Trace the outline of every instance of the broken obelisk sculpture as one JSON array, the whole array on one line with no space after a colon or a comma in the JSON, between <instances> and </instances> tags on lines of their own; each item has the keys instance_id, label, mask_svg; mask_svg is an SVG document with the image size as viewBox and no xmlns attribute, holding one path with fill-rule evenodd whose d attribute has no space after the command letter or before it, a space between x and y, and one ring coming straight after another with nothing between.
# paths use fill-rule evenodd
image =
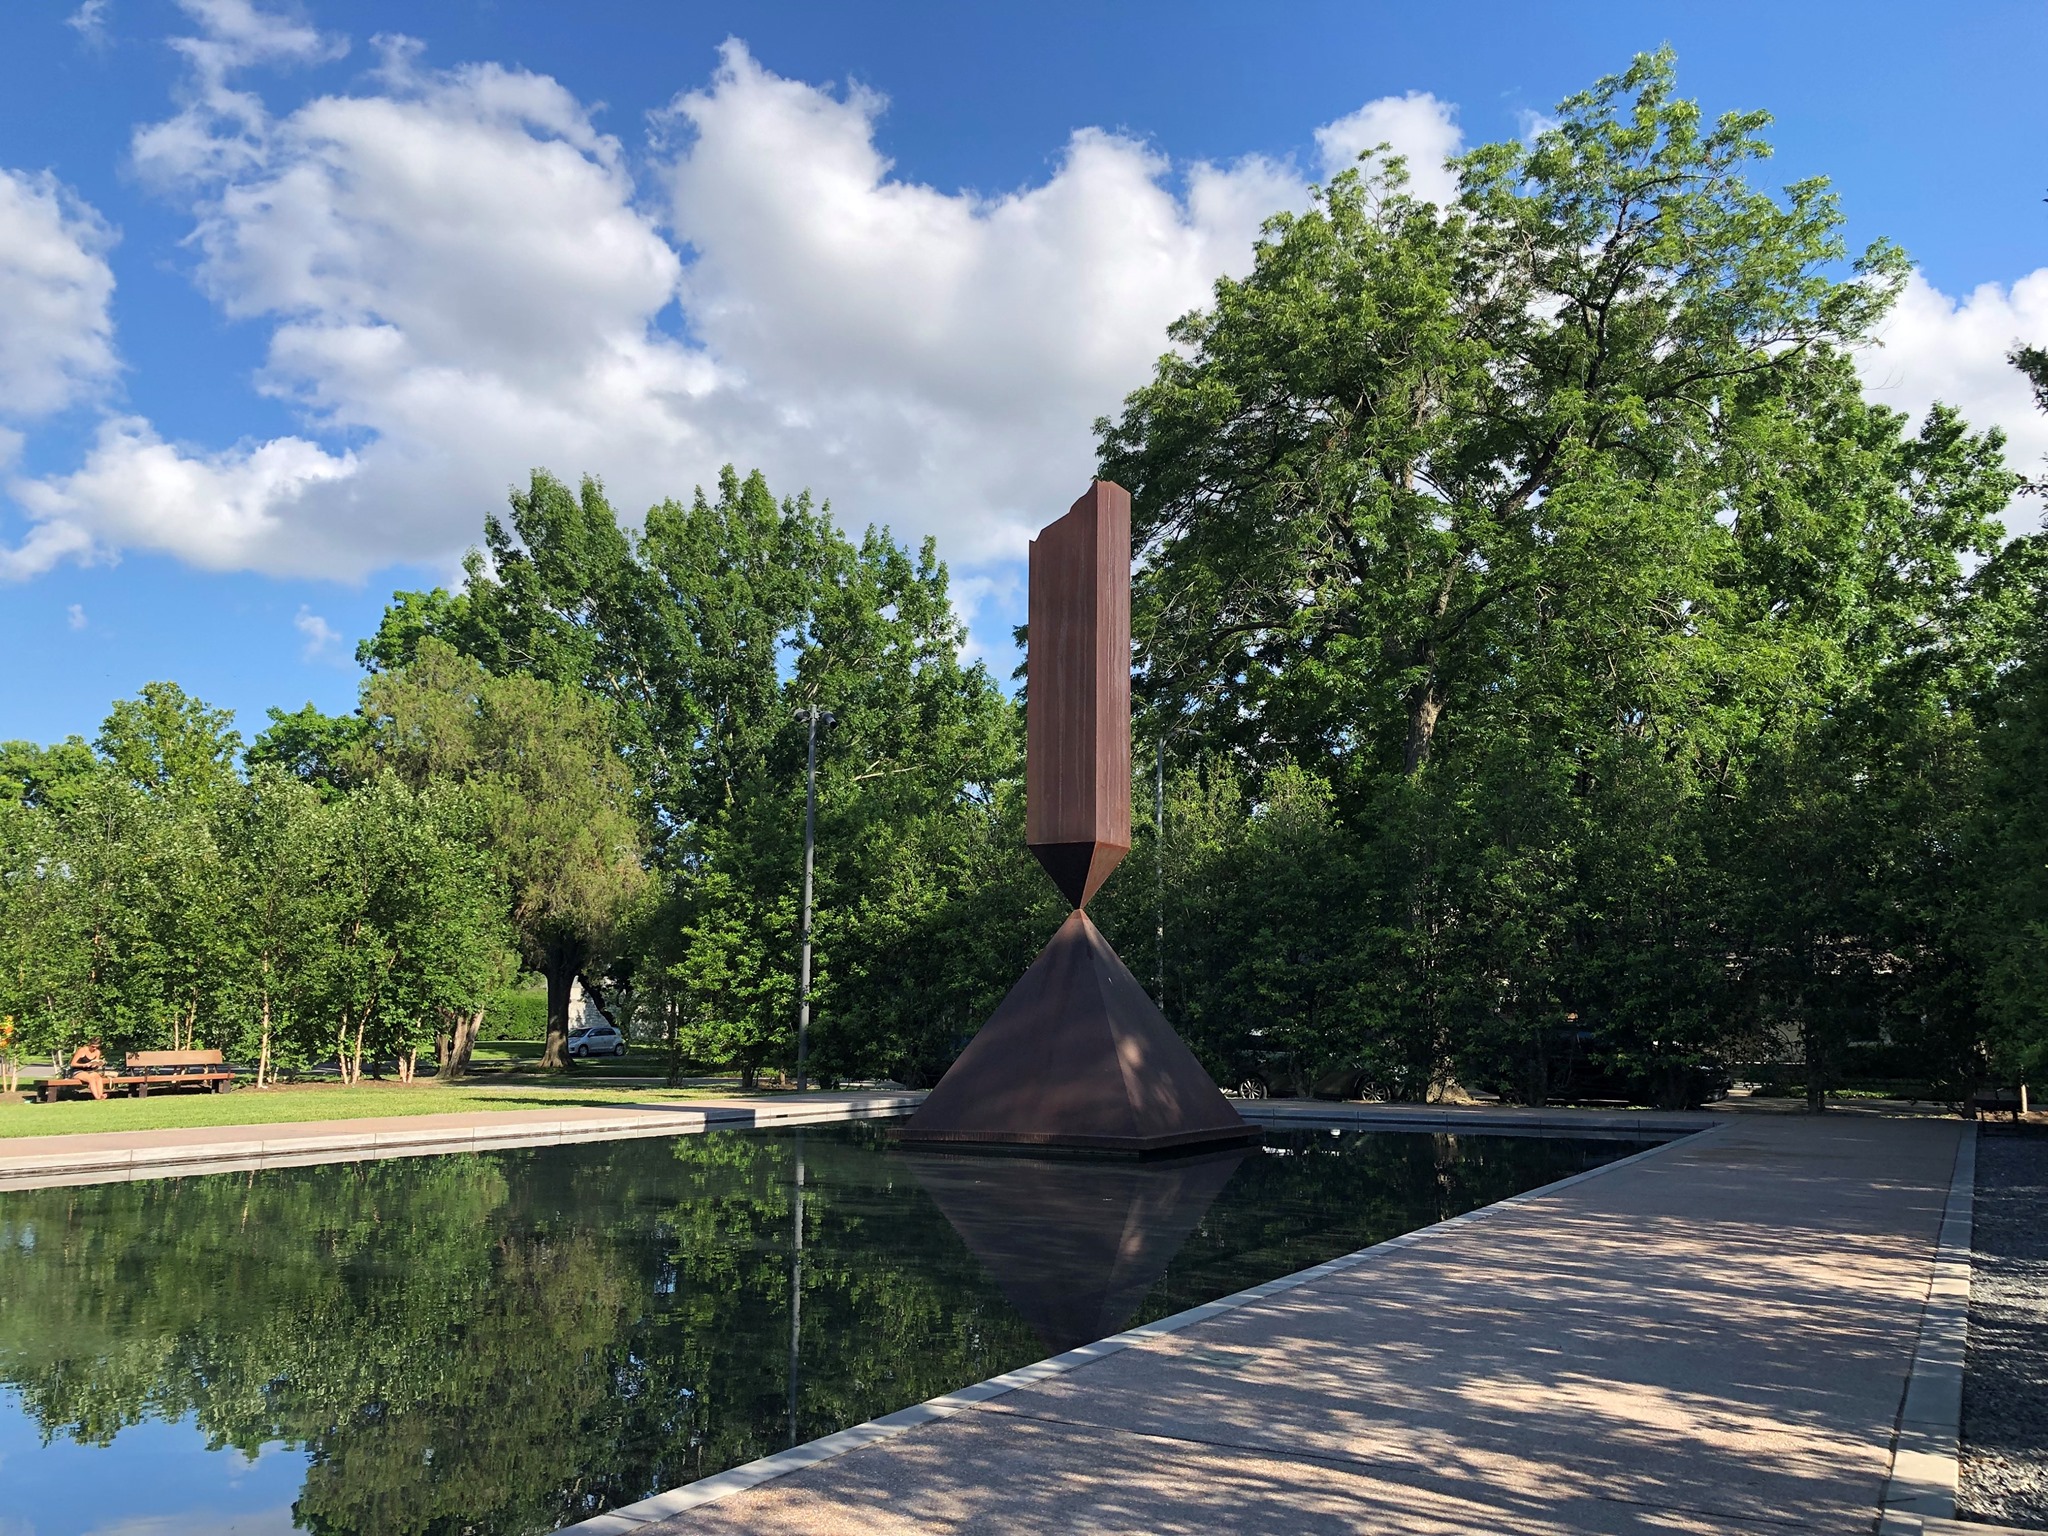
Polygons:
<instances>
[{"instance_id":1,"label":"broken obelisk sculpture","mask_svg":"<svg viewBox=\"0 0 2048 1536\"><path fill-rule=\"evenodd\" d=\"M1027 842L1074 911L904 1128L906 1143L1076 1148L1141 1154L1251 1140L1257 1133L1238 1115L1086 914L1085 906L1130 849L1130 505L1127 491L1100 480L1030 545L1027 674Z\"/></svg>"}]
</instances>

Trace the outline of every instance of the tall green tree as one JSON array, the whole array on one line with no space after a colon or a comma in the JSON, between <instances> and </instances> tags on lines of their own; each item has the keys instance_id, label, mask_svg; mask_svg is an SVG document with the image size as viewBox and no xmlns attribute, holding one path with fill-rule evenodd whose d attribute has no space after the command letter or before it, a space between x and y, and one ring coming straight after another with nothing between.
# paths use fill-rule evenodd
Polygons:
<instances>
[{"instance_id":1,"label":"tall green tree","mask_svg":"<svg viewBox=\"0 0 2048 1536\"><path fill-rule=\"evenodd\" d=\"M1485 146L1459 161L1460 194L1442 209L1409 196L1401 163L1376 155L1267 227L1250 271L1172 329L1177 348L1102 432L1102 473L1131 487L1141 560L1134 603L1145 732L1231 756L1253 807L1283 764L1330 782L1339 818L1362 834L1355 910L1380 983L1379 1055L1409 1063L1398 1092L1432 1092L1453 1070L1540 1099L1583 1057L1683 1095L1694 1063L1789 1026L1814 1053L1900 1009L1913 851L1941 847L1938 787L1897 778L1892 809L1920 816L1886 843L1874 804L1841 823L1804 814L1842 804L1903 734L1940 731L1974 609L1965 568L1997 546L1995 515L2012 489L1997 443L1938 410L1921 430L1864 400L1850 359L1898 291L1905 261L1883 242L1850 261L1834 196L1815 178L1770 194L1748 180L1768 151L1761 112L1705 121L1660 53L1568 100L1533 143ZM1786 862L1836 876L1836 890L1782 877ZM1850 1003L1846 964L1884 995ZM1817 1023L1822 996L1858 1015Z\"/></svg>"},{"instance_id":2,"label":"tall green tree","mask_svg":"<svg viewBox=\"0 0 2048 1536\"><path fill-rule=\"evenodd\" d=\"M233 727L233 712L214 708L185 694L174 682L146 683L136 699L117 701L93 743L100 756L139 790L160 793L175 792L208 801L232 781L242 739Z\"/></svg>"},{"instance_id":3,"label":"tall green tree","mask_svg":"<svg viewBox=\"0 0 2048 1536\"><path fill-rule=\"evenodd\" d=\"M362 708L369 730L359 762L394 773L421 792L441 783L461 785L474 797L509 905L509 919L526 964L546 978L550 1003L543 1066L566 1071L569 991L579 973L596 977L647 888L640 831L632 812L630 781L612 748L607 710L580 690L522 674L495 676L445 642L429 636L407 665L365 681Z\"/></svg>"}]
</instances>

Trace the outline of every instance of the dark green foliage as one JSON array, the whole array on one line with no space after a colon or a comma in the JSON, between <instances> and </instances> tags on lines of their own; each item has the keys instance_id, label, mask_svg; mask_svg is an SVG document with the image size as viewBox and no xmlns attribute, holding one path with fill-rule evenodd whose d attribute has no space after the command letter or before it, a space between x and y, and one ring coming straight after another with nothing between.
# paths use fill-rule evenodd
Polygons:
<instances>
[{"instance_id":1,"label":"dark green foliage","mask_svg":"<svg viewBox=\"0 0 2048 1536\"><path fill-rule=\"evenodd\" d=\"M1853 1040L1919 1039L1931 1074L1958 1083L1971 1072L1973 983L1948 911L1974 775L1973 697L2004 655L1985 571L2013 487L1997 434L1974 435L1945 407L1918 426L1863 400L1850 357L1898 290L1904 258L1880 243L1846 271L1840 216L1822 181L1767 195L1744 179L1766 153L1761 113L1704 123L1660 54L1570 100L1534 144L1486 146L1462 161L1462 196L1442 211L1412 201L1397 162L1338 176L1308 211L1271 220L1251 272L1174 328L1180 346L1102 431L1102 471L1131 487L1142 554L1134 610L1144 711L1182 762L1207 757L1202 793L1242 807L1183 805L1189 853L1214 834L1218 850L1165 983L1219 1065L1261 1054L1300 1076L1345 1063L1397 1096L1423 1095L1452 1078L1528 1100L1597 1091L1685 1103L1730 1059L1803 1055L1816 1083ZM1324 805L1308 850L1262 850L1301 811L1305 786ZM1342 910L1349 932L1322 937L1321 909Z\"/></svg>"},{"instance_id":2,"label":"dark green foliage","mask_svg":"<svg viewBox=\"0 0 2048 1536\"><path fill-rule=\"evenodd\" d=\"M545 1038L547 1022L547 997L543 990L507 990L493 994L487 1001L479 1038L485 1040L540 1041Z\"/></svg>"},{"instance_id":3,"label":"dark green foliage","mask_svg":"<svg viewBox=\"0 0 2048 1536\"><path fill-rule=\"evenodd\" d=\"M364 735L365 723L359 715L328 716L310 702L292 714L272 706L266 711L271 724L248 746L243 759L250 770L270 765L331 795L344 788L349 779L349 763Z\"/></svg>"}]
</instances>

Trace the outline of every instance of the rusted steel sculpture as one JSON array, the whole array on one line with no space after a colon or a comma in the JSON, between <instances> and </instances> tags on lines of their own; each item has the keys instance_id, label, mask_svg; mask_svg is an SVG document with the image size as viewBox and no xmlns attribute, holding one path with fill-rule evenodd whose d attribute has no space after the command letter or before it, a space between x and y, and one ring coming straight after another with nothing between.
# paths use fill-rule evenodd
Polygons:
<instances>
[{"instance_id":1,"label":"rusted steel sculpture","mask_svg":"<svg viewBox=\"0 0 2048 1536\"><path fill-rule=\"evenodd\" d=\"M1130 737L1130 514L1128 493L1112 483L1096 481L1064 516L1044 529L1029 549L1027 688L1026 842L1071 906L1082 908L1130 850L1131 760Z\"/></svg>"},{"instance_id":2,"label":"rusted steel sculpture","mask_svg":"<svg viewBox=\"0 0 2048 1536\"><path fill-rule=\"evenodd\" d=\"M1116 484L1099 480L1031 545L1027 669L1027 843L1075 910L907 1124L904 1141L946 1145L1003 1144L1149 1153L1249 1140L1256 1134L1238 1115L1085 913L1085 906L1130 847L1129 495Z\"/></svg>"}]
</instances>

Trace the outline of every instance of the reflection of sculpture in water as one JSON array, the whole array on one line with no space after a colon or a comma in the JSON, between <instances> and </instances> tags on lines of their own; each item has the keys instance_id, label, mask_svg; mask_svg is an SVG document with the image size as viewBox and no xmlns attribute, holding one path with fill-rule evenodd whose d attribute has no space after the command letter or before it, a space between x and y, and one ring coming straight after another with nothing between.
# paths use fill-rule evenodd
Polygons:
<instances>
[{"instance_id":1,"label":"reflection of sculpture in water","mask_svg":"<svg viewBox=\"0 0 2048 1536\"><path fill-rule=\"evenodd\" d=\"M1125 1328L1248 1153L1242 1146L1163 1162L910 1153L904 1157L919 1181L1002 1292L1050 1349L1063 1352Z\"/></svg>"}]
</instances>

